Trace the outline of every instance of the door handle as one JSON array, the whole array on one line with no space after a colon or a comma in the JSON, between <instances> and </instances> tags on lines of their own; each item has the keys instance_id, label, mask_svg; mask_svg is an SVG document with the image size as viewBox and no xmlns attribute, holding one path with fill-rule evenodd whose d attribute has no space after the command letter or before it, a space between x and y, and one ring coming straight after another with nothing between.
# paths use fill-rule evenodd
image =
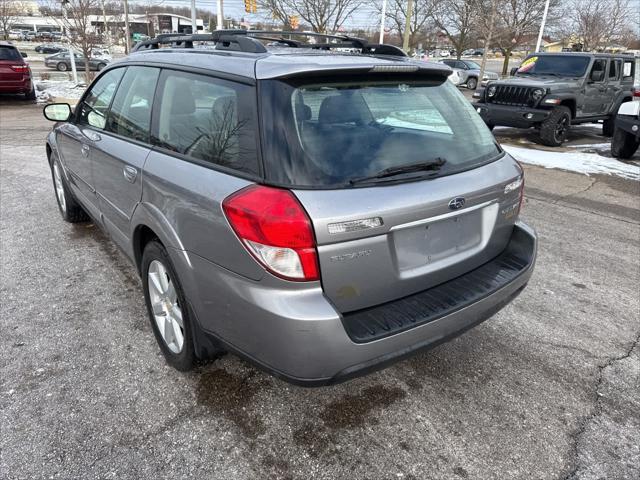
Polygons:
<instances>
[{"instance_id":1,"label":"door handle","mask_svg":"<svg viewBox=\"0 0 640 480\"><path fill-rule=\"evenodd\" d=\"M125 166L123 170L124 175L125 179L131 183L134 183L136 179L138 173L137 169L131 166Z\"/></svg>"},{"instance_id":2,"label":"door handle","mask_svg":"<svg viewBox=\"0 0 640 480\"><path fill-rule=\"evenodd\" d=\"M101 140L101 136L97 133L89 130L87 130L83 132L87 138L88 138L93 141L96 142Z\"/></svg>"},{"instance_id":3,"label":"door handle","mask_svg":"<svg viewBox=\"0 0 640 480\"><path fill-rule=\"evenodd\" d=\"M83 144L81 148L81 153L84 157L88 157L90 152L90 148L88 145L84 144Z\"/></svg>"}]
</instances>

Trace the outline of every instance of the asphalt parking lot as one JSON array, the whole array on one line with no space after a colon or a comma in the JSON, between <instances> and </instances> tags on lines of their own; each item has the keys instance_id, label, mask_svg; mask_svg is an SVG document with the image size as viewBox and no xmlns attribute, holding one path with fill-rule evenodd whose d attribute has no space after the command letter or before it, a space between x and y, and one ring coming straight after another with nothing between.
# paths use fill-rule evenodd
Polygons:
<instances>
[{"instance_id":1,"label":"asphalt parking lot","mask_svg":"<svg viewBox=\"0 0 640 480\"><path fill-rule=\"evenodd\" d=\"M116 248L93 224L68 225L59 218L43 143L51 124L42 117L40 106L0 99L0 295L2 339L0 358L0 477L8 479L60 478L383 479L640 479L640 251L640 182L604 175L590 176L526 166L527 195L522 217L538 230L540 245L536 270L527 290L511 305L486 322L453 341L363 378L329 388L305 389L286 384L229 355L185 375L167 367L156 344L145 312L141 284L135 271Z\"/></svg>"}]
</instances>

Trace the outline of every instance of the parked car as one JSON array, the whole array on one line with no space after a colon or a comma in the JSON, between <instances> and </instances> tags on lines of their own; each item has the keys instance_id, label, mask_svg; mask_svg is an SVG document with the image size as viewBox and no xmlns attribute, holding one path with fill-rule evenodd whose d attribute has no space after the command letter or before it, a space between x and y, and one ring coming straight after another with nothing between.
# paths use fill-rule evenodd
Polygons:
<instances>
[{"instance_id":1,"label":"parked car","mask_svg":"<svg viewBox=\"0 0 640 480\"><path fill-rule=\"evenodd\" d=\"M572 124L603 122L603 135L613 136L615 114L621 104L631 100L636 61L631 55L586 53L537 53L526 58L518 68L512 69L513 78L491 82L482 90L475 93L477 110L490 127L501 125L519 128L535 128L539 130L541 142L549 146L560 146L566 139Z\"/></svg>"},{"instance_id":2,"label":"parked car","mask_svg":"<svg viewBox=\"0 0 640 480\"><path fill-rule=\"evenodd\" d=\"M56 53L67 50L66 47L60 46L61 45L49 44L42 44L35 47L35 52L40 53L49 54Z\"/></svg>"},{"instance_id":3,"label":"parked car","mask_svg":"<svg viewBox=\"0 0 640 480\"><path fill-rule=\"evenodd\" d=\"M460 77L460 84L466 85L468 89L475 90L477 87L480 74L481 66L474 61L466 60L448 60L442 60L441 62L455 69ZM485 71L483 77L483 81L494 80L499 79L499 75L493 72L489 72Z\"/></svg>"},{"instance_id":4,"label":"parked car","mask_svg":"<svg viewBox=\"0 0 640 480\"><path fill-rule=\"evenodd\" d=\"M613 157L624 159L630 159L636 152L640 144L640 101L626 102L622 104L618 110L615 122L615 127L611 145L611 153ZM635 87L633 91L634 97L640 100L640 87Z\"/></svg>"},{"instance_id":5,"label":"parked car","mask_svg":"<svg viewBox=\"0 0 640 480\"><path fill-rule=\"evenodd\" d=\"M351 43L361 54L332 55L327 44L295 44L270 50L248 32L223 31L207 37L217 50L195 49L188 39L172 47L171 39L160 38L138 45L128 57L105 68L83 95L73 113L67 104L46 105L44 115L57 123L47 138L46 149L59 209L64 221L77 222L92 218L120 246L140 273L151 327L167 362L179 370L191 369L195 360L230 350L293 382L309 385L333 383L366 372L453 337L493 315L522 291L532 274L536 253L536 233L518 219L524 190L523 169L497 143L469 102L447 79L451 69L440 64L409 60L398 47L376 44L373 56L365 40L342 37L339 48Z\"/></svg>"},{"instance_id":6,"label":"parked car","mask_svg":"<svg viewBox=\"0 0 640 480\"><path fill-rule=\"evenodd\" d=\"M27 41L35 41L37 38L37 32L30 31L26 33L23 39Z\"/></svg>"},{"instance_id":7,"label":"parked car","mask_svg":"<svg viewBox=\"0 0 640 480\"><path fill-rule=\"evenodd\" d=\"M10 40L23 40L24 35L22 31L18 30L10 30L8 38Z\"/></svg>"},{"instance_id":8,"label":"parked car","mask_svg":"<svg viewBox=\"0 0 640 480\"><path fill-rule=\"evenodd\" d=\"M5 94L16 94L23 95L26 100L36 100L35 86L32 80L32 74L29 66L25 61L26 54L22 53L13 45L6 42L0 42L0 93Z\"/></svg>"},{"instance_id":9,"label":"parked car","mask_svg":"<svg viewBox=\"0 0 640 480\"><path fill-rule=\"evenodd\" d=\"M63 72L71 69L71 61L68 51L64 51L45 58L45 66L49 68L53 68ZM107 58L91 58L89 61L90 70L95 70L99 71L106 67L111 60ZM84 69L85 63L85 57L77 53L74 53L76 68L80 69Z\"/></svg>"}]
</instances>

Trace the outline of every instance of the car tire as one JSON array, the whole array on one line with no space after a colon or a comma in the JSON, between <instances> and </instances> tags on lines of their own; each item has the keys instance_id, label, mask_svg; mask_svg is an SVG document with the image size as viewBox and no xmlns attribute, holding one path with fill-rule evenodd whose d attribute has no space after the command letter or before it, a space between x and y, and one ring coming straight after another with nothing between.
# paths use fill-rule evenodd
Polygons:
<instances>
[{"instance_id":1,"label":"car tire","mask_svg":"<svg viewBox=\"0 0 640 480\"><path fill-rule=\"evenodd\" d=\"M614 158L630 159L637 150L640 145L640 140L638 140L631 134L619 128L615 128L611 144L611 153Z\"/></svg>"},{"instance_id":2,"label":"car tire","mask_svg":"<svg viewBox=\"0 0 640 480\"><path fill-rule=\"evenodd\" d=\"M467 83L466 84L468 89L473 90L475 90L477 87L478 82L476 78L475 77L471 77L467 79Z\"/></svg>"},{"instance_id":3,"label":"car tire","mask_svg":"<svg viewBox=\"0 0 640 480\"><path fill-rule=\"evenodd\" d=\"M106 66L107 65L103 63L99 63L97 66L97 71L99 71L103 70Z\"/></svg>"},{"instance_id":4,"label":"car tire","mask_svg":"<svg viewBox=\"0 0 640 480\"><path fill-rule=\"evenodd\" d=\"M603 136L608 137L612 137L614 133L615 127L615 117L609 117L603 121L602 132Z\"/></svg>"},{"instance_id":5,"label":"car tire","mask_svg":"<svg viewBox=\"0 0 640 480\"><path fill-rule=\"evenodd\" d=\"M70 191L66 183L61 165L57 157L52 155L51 168L54 191L59 210L63 219L67 222L74 223L86 222L90 219L88 215L78 203Z\"/></svg>"},{"instance_id":6,"label":"car tire","mask_svg":"<svg viewBox=\"0 0 640 480\"><path fill-rule=\"evenodd\" d=\"M540 137L543 145L556 147L561 145L565 141L569 131L571 123L571 112L569 108L564 106L559 106L554 108L549 116L540 126Z\"/></svg>"},{"instance_id":7,"label":"car tire","mask_svg":"<svg viewBox=\"0 0 640 480\"><path fill-rule=\"evenodd\" d=\"M24 99L27 101L35 101L37 97L36 94L35 86L33 86L32 90L28 93L26 93Z\"/></svg>"},{"instance_id":8,"label":"car tire","mask_svg":"<svg viewBox=\"0 0 640 480\"><path fill-rule=\"evenodd\" d=\"M180 281L165 247L157 240L152 240L145 247L142 259L142 280L146 306L154 335L163 354L168 364L180 371L188 371L193 369L196 363L196 358L193 339L193 332L190 309L184 295Z\"/></svg>"},{"instance_id":9,"label":"car tire","mask_svg":"<svg viewBox=\"0 0 640 480\"><path fill-rule=\"evenodd\" d=\"M57 70L62 72L66 72L68 70L68 66L63 62L59 62L56 67Z\"/></svg>"}]
</instances>

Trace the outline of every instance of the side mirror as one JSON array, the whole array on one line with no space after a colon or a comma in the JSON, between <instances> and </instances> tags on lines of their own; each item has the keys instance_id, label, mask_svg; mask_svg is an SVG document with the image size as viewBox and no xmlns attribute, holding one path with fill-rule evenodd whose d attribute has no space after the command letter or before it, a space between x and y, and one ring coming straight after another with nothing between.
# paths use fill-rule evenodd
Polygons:
<instances>
[{"instance_id":1,"label":"side mirror","mask_svg":"<svg viewBox=\"0 0 640 480\"><path fill-rule=\"evenodd\" d=\"M590 76L590 80L594 82L600 82L604 80L604 71L592 71L592 72Z\"/></svg>"},{"instance_id":2,"label":"side mirror","mask_svg":"<svg viewBox=\"0 0 640 480\"><path fill-rule=\"evenodd\" d=\"M64 122L68 121L72 113L70 105L66 103L53 103L45 106L43 110L44 117L48 120L58 122Z\"/></svg>"},{"instance_id":3,"label":"side mirror","mask_svg":"<svg viewBox=\"0 0 640 480\"><path fill-rule=\"evenodd\" d=\"M515 76L516 72L517 74L518 68L519 67L515 67L510 70L510 76Z\"/></svg>"},{"instance_id":4,"label":"side mirror","mask_svg":"<svg viewBox=\"0 0 640 480\"><path fill-rule=\"evenodd\" d=\"M25 58L29 57L28 56L25 52L20 52L22 57Z\"/></svg>"}]
</instances>

